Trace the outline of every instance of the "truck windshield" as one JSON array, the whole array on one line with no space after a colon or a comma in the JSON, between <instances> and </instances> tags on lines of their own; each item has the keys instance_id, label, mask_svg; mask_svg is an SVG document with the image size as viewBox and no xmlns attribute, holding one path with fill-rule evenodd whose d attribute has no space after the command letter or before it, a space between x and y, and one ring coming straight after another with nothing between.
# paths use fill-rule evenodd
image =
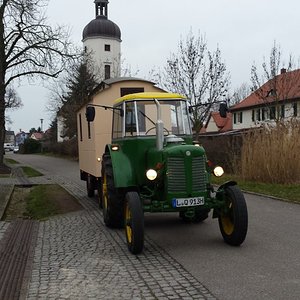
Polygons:
<instances>
[{"instance_id":1,"label":"truck windshield","mask_svg":"<svg viewBox=\"0 0 300 300\"><path fill-rule=\"evenodd\" d=\"M124 119L125 127L122 135L128 137L133 136L147 136L156 135L156 129L155 125L157 121L157 106L154 100L148 100L142 101L136 101L126 102L125 107L125 112ZM161 108L161 118L164 124L164 135L191 135L191 130L186 101L180 100L158 100Z\"/></svg>"}]
</instances>

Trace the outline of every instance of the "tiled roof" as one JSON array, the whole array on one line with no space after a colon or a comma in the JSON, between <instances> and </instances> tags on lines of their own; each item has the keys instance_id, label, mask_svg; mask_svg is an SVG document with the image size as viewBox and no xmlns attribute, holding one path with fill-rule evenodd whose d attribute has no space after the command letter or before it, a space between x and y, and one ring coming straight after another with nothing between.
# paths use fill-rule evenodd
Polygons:
<instances>
[{"instance_id":1,"label":"tiled roof","mask_svg":"<svg viewBox=\"0 0 300 300\"><path fill-rule=\"evenodd\" d=\"M239 103L230 108L232 110L237 110L259 105L261 105L267 102L271 103L275 101L274 96L272 96L272 91L276 86L277 99L279 101L295 99L296 98L300 98L300 69L292 71L283 73L275 77L276 84L271 80L262 85L261 88L249 95L249 96Z\"/></svg>"},{"instance_id":2,"label":"tiled roof","mask_svg":"<svg viewBox=\"0 0 300 300\"><path fill-rule=\"evenodd\" d=\"M35 138L37 140L39 140L43 138L43 134L38 132L36 132L31 135L31 136Z\"/></svg>"},{"instance_id":3,"label":"tiled roof","mask_svg":"<svg viewBox=\"0 0 300 300\"><path fill-rule=\"evenodd\" d=\"M227 113L227 117L226 118L222 118L219 113L220 112L212 112L210 117L208 121L209 123L210 118L213 118L214 121L219 130L219 132L224 132L230 130L232 130L232 115L231 113Z\"/></svg>"}]
</instances>

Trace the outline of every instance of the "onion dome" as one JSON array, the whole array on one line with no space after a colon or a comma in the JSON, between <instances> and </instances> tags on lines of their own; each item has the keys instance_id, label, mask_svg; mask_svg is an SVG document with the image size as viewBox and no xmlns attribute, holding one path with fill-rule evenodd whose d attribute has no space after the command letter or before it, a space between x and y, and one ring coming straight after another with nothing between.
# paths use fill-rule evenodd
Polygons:
<instances>
[{"instance_id":1,"label":"onion dome","mask_svg":"<svg viewBox=\"0 0 300 300\"><path fill-rule=\"evenodd\" d=\"M111 38L119 40L121 40L121 33L120 29L117 24L116 24L108 19L108 0L95 0L96 18L90 22L86 25L83 31L83 41L87 39L87 38L100 37Z\"/></svg>"}]
</instances>

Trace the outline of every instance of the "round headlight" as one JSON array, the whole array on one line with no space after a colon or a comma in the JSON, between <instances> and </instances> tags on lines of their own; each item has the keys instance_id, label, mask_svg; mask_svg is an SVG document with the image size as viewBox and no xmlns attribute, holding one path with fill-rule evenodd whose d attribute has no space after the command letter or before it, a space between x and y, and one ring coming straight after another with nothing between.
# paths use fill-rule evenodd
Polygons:
<instances>
[{"instance_id":1,"label":"round headlight","mask_svg":"<svg viewBox=\"0 0 300 300\"><path fill-rule=\"evenodd\" d=\"M146 177L150 180L152 181L155 180L157 176L157 172L155 170L151 169L149 169L146 173Z\"/></svg>"},{"instance_id":2,"label":"round headlight","mask_svg":"<svg viewBox=\"0 0 300 300\"><path fill-rule=\"evenodd\" d=\"M224 171L222 167L218 166L214 168L213 172L216 177L221 177L224 173Z\"/></svg>"}]
</instances>

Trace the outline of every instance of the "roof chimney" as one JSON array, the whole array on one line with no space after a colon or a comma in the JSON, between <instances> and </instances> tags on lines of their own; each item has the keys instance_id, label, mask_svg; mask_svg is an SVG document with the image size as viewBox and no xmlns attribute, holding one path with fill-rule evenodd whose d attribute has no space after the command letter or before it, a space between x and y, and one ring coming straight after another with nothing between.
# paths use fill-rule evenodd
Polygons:
<instances>
[{"instance_id":1,"label":"roof chimney","mask_svg":"<svg viewBox=\"0 0 300 300\"><path fill-rule=\"evenodd\" d=\"M281 74L282 74L286 73L286 69L284 68L281 69Z\"/></svg>"}]
</instances>

